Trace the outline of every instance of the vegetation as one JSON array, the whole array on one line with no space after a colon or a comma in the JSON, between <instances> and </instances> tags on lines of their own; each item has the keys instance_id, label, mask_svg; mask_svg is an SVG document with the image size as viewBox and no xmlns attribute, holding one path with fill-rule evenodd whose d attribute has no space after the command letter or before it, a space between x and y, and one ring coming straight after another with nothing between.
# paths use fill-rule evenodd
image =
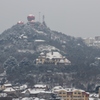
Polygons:
<instances>
[{"instance_id":1,"label":"vegetation","mask_svg":"<svg viewBox=\"0 0 100 100\"><path fill-rule=\"evenodd\" d=\"M99 73L100 71L99 62L96 66L91 63L95 63L95 57L100 57L100 49L98 48L91 47L87 47L81 38L77 38L69 36L66 35L60 32L50 30L45 24L42 24L38 22L37 22L32 25L28 23L27 23L23 25L18 24L13 26L9 29L4 31L0 36L0 58L1 56L0 63L0 71L3 72L3 68L6 70L7 74L7 79L12 82L17 83L15 82L23 83L27 82L31 85L37 83L42 82L51 84L51 86L58 84L58 85L62 85L73 86L78 88L82 88L88 90L90 89L93 90L96 84L100 83L100 75ZM53 46L59 50L61 54L65 56L70 60L72 64L67 66L63 65L56 66L54 65L36 65L35 62L36 59L39 55L41 51L37 49L42 45L48 45ZM35 40L38 39L45 40L45 43L36 43Z\"/></svg>"}]
</instances>

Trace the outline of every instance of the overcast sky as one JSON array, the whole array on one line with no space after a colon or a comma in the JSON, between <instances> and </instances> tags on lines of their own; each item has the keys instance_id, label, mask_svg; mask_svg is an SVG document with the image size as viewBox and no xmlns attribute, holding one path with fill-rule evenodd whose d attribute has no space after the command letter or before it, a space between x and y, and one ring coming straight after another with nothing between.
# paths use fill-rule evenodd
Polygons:
<instances>
[{"instance_id":1,"label":"overcast sky","mask_svg":"<svg viewBox=\"0 0 100 100\"><path fill-rule=\"evenodd\" d=\"M42 15L45 15L45 21L47 25L50 29L62 32L68 35L74 36L77 37L92 37L100 35L100 0L0 0L0 24L1 22L0 33L1 33L5 30L9 28L17 23L17 21L21 20L25 22L26 24L27 20L27 15L31 13L35 15L36 17L36 21L40 20L39 19L39 12L42 12L40 13L41 17L41 22L42 20Z\"/></svg>"}]
</instances>

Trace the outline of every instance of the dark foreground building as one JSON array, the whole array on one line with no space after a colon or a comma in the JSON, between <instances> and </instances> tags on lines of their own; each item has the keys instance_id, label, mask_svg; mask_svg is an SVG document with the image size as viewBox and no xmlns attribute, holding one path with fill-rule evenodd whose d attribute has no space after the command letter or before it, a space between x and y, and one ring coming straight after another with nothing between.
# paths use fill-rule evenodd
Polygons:
<instances>
[{"instance_id":1,"label":"dark foreground building","mask_svg":"<svg viewBox=\"0 0 100 100\"><path fill-rule=\"evenodd\" d=\"M0 100L12 100L12 97L0 97Z\"/></svg>"}]
</instances>

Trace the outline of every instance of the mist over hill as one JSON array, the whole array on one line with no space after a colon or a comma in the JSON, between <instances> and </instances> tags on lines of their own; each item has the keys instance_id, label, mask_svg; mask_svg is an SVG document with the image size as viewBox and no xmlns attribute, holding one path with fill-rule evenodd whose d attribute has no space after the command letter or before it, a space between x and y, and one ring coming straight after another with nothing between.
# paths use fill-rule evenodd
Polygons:
<instances>
[{"instance_id":1,"label":"mist over hill","mask_svg":"<svg viewBox=\"0 0 100 100\"><path fill-rule=\"evenodd\" d=\"M40 22L36 22L30 23L32 22L28 22L25 24L23 23L14 25L10 28L4 31L0 36L0 65L1 71L2 73L4 68L5 69L7 73L7 79L13 83L20 82L20 83L27 82L30 84L33 84L41 82L46 83L53 83L50 85L54 85L56 84L64 86L64 85L77 87L80 88L87 90L93 90L95 86L95 85L100 83L100 70L99 63L95 64L92 64L95 62L95 58L100 56L100 49L98 48L93 47L89 47L84 43L82 38L77 38L70 36L66 35L63 33L52 30L47 26L45 22L41 23ZM71 65L36 65L36 60L42 51L43 52L48 52L51 51L57 51L61 53L64 56L71 61Z\"/></svg>"}]
</instances>

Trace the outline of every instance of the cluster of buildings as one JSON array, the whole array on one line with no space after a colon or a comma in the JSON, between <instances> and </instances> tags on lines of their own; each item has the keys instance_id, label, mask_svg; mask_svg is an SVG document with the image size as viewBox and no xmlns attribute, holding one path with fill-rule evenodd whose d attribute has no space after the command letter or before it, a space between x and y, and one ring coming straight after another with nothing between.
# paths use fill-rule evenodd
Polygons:
<instances>
[{"instance_id":1,"label":"cluster of buildings","mask_svg":"<svg viewBox=\"0 0 100 100\"><path fill-rule=\"evenodd\" d=\"M95 36L95 38L90 38L92 37L86 38L84 38L84 42L89 46L93 46L98 47L100 48L100 36Z\"/></svg>"},{"instance_id":2,"label":"cluster of buildings","mask_svg":"<svg viewBox=\"0 0 100 100\"><path fill-rule=\"evenodd\" d=\"M89 93L84 91L84 90L77 89L73 88L64 88L60 86L56 86L51 89L50 89L48 85L42 84L37 84L32 87L27 86L26 84L21 86L15 85L17 86L13 86L12 84L5 84L1 86L0 89L1 93L0 94L0 100L89 100ZM26 98L28 99L23 99Z\"/></svg>"},{"instance_id":3,"label":"cluster of buildings","mask_svg":"<svg viewBox=\"0 0 100 100\"><path fill-rule=\"evenodd\" d=\"M63 65L61 64L66 65L70 65L71 63L66 57L61 55L58 51L51 51L49 52L45 53L47 52L43 53L44 52L40 53L40 55L36 60L36 64L50 64L59 65L59 64Z\"/></svg>"},{"instance_id":4,"label":"cluster of buildings","mask_svg":"<svg viewBox=\"0 0 100 100\"><path fill-rule=\"evenodd\" d=\"M3 84L0 88L0 100L99 100L100 96L100 89L98 94L93 93L91 94L88 92L87 92L84 90L73 88L64 88L61 86L56 86L52 88L51 89L48 85L42 84L37 84L32 87L30 87L25 84L20 86L18 85L14 86L16 85L13 86L12 84Z\"/></svg>"}]
</instances>

